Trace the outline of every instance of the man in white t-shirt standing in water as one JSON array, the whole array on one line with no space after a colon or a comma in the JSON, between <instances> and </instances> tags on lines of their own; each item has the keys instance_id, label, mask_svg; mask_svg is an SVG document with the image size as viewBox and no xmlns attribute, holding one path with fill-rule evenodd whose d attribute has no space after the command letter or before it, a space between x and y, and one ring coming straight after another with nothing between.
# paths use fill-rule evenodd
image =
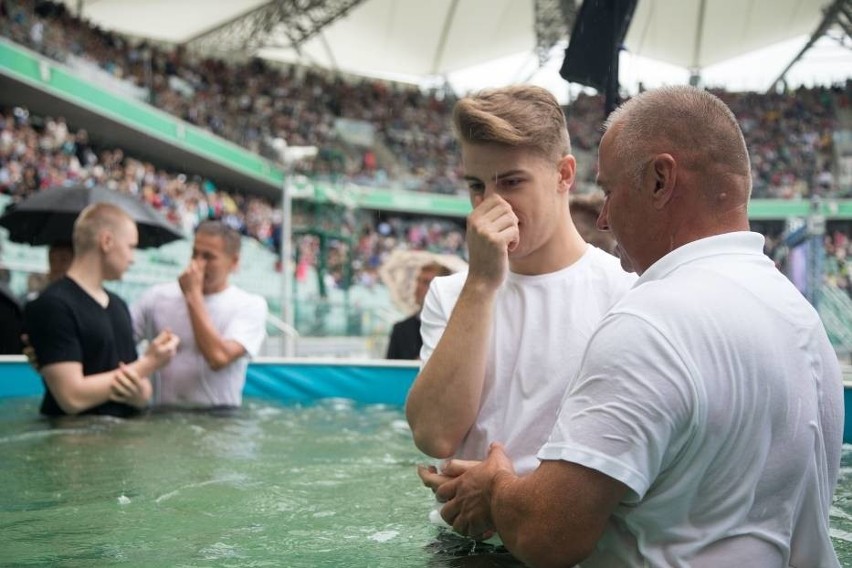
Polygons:
<instances>
[{"instance_id":1,"label":"man in white t-shirt standing in water","mask_svg":"<svg viewBox=\"0 0 852 568\"><path fill-rule=\"evenodd\" d=\"M459 100L454 111L454 126L461 145L464 174L474 209L468 219L467 232L470 265L468 271L433 280L421 314L422 354L423 366L410 391L405 410L418 449L435 458L485 459L490 441L502 440L518 472L529 472L539 464L535 456L552 429L567 381L576 373L590 335L608 309L631 288L636 276L622 271L618 259L586 243L575 228L569 210L569 191L574 181L575 166L563 111L552 94L542 88L526 85L487 91ZM433 490L445 480L432 468L421 467L418 474Z\"/></svg>"},{"instance_id":2,"label":"man in white t-shirt standing in water","mask_svg":"<svg viewBox=\"0 0 852 568\"><path fill-rule=\"evenodd\" d=\"M141 339L152 337L162 330L169 329L180 337L182 344L172 362L160 371L155 379L152 405L160 407L199 408L240 407L249 358L257 355L266 335L267 304L261 296L247 292L230 283L230 275L237 269L241 243L239 233L219 221L209 220L201 222L196 230L190 264L177 281L155 285L131 306L134 334Z\"/></svg>"}]
</instances>

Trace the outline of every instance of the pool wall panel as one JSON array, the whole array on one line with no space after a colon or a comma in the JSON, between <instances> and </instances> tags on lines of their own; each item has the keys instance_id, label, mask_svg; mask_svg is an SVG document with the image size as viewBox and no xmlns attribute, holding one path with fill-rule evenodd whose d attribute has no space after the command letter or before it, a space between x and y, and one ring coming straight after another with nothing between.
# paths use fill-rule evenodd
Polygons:
<instances>
[{"instance_id":1,"label":"pool wall panel","mask_svg":"<svg viewBox=\"0 0 852 568\"><path fill-rule=\"evenodd\" d=\"M417 364L407 363L396 364L380 361L349 362L310 360L275 360L266 361L261 360L250 363L243 396L274 400L286 403L305 403L326 398L344 398L367 404L402 405L418 370ZM43 393L44 387L39 375L29 366L23 356L0 357L0 398L38 396Z\"/></svg>"}]
</instances>

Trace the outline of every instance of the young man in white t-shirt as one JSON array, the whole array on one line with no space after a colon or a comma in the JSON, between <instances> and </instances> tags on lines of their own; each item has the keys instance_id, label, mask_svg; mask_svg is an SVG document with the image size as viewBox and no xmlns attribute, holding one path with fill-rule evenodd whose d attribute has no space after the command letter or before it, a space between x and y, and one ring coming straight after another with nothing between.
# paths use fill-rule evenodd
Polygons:
<instances>
[{"instance_id":1,"label":"young man in white t-shirt","mask_svg":"<svg viewBox=\"0 0 852 568\"><path fill-rule=\"evenodd\" d=\"M607 310L629 289L636 277L621 270L618 259L586 243L575 228L569 209L569 192L574 181L575 166L563 111L551 93L539 87L524 85L487 91L459 100L454 111L454 126L461 145L464 174L474 209L467 221L467 240L470 264L468 271L433 280L421 314L422 369L410 390L405 409L417 447L434 458L485 459L489 441L502 440L519 471L530 471L539 464L535 456L551 430L566 383L577 370L589 336ZM423 481L434 489L444 481L432 467L418 470Z\"/></svg>"},{"instance_id":2,"label":"young man in white t-shirt","mask_svg":"<svg viewBox=\"0 0 852 568\"><path fill-rule=\"evenodd\" d=\"M442 518L463 534L478 537L497 531L508 549L527 565L690 567L840 567L829 535L829 511L839 472L844 416L843 386L838 360L816 311L763 253L763 236L749 232L747 209L752 179L747 149L735 116L716 96L693 87L679 86L644 92L621 106L607 120L600 147L598 181L607 197L598 225L615 233L621 252L641 276L632 290L609 312L591 337L579 374L571 380L551 436L538 455L543 463L529 475L517 476L503 448L495 443L486 460L437 488Z\"/></svg>"},{"instance_id":3,"label":"young man in white t-shirt","mask_svg":"<svg viewBox=\"0 0 852 568\"><path fill-rule=\"evenodd\" d=\"M155 378L152 405L160 407L198 408L240 407L249 358L257 355L266 336L267 304L261 296L249 293L230 283L230 276L238 267L241 235L220 221L207 220L199 224L195 233L191 262L178 281L154 285L131 308L135 336L140 339L148 338L165 329L172 330L181 340L181 347L169 365L160 370Z\"/></svg>"}]
</instances>

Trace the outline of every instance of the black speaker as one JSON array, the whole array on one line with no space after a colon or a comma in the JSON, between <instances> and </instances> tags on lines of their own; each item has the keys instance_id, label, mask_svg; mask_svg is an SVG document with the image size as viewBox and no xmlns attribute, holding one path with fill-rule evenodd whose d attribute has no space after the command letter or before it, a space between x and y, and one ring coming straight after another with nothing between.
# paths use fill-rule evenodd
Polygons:
<instances>
[{"instance_id":1,"label":"black speaker","mask_svg":"<svg viewBox=\"0 0 852 568\"><path fill-rule=\"evenodd\" d=\"M564 79L592 87L602 92L612 88L611 79L617 81L618 57L619 50L633 15L638 0L584 0L574 24L560 73Z\"/></svg>"}]
</instances>

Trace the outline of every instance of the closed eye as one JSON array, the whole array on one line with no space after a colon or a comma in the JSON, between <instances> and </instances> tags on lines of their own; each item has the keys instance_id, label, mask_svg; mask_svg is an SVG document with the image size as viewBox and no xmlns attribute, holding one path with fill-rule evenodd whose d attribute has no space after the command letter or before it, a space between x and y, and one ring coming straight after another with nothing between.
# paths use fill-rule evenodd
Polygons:
<instances>
[{"instance_id":1,"label":"closed eye","mask_svg":"<svg viewBox=\"0 0 852 568\"><path fill-rule=\"evenodd\" d=\"M524 180L521 178L511 177L513 178L509 178L501 179L500 182L501 186L509 188L513 188L523 183Z\"/></svg>"},{"instance_id":2,"label":"closed eye","mask_svg":"<svg viewBox=\"0 0 852 568\"><path fill-rule=\"evenodd\" d=\"M468 182L468 189L470 192L479 194L484 192L484 184L480 182L476 182L470 181L472 182Z\"/></svg>"}]
</instances>

